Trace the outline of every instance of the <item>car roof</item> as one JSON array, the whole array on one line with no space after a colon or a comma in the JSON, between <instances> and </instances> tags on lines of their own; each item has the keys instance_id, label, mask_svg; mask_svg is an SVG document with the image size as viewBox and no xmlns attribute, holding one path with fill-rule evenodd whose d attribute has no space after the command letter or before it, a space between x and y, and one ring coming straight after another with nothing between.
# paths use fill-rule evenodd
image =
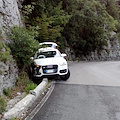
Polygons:
<instances>
[{"instance_id":1,"label":"car roof","mask_svg":"<svg viewBox=\"0 0 120 120\"><path fill-rule=\"evenodd\" d=\"M40 43L39 45L49 44L53 44L51 45L57 46L57 44L53 42L42 42L44 43Z\"/></svg>"}]
</instances>

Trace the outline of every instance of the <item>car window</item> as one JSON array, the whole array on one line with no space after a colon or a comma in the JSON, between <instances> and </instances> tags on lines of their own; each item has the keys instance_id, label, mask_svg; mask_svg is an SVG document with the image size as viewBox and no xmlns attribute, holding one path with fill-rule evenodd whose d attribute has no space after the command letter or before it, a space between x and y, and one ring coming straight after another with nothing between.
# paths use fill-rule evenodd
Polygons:
<instances>
[{"instance_id":1,"label":"car window","mask_svg":"<svg viewBox=\"0 0 120 120\"><path fill-rule=\"evenodd\" d=\"M41 46L41 48L49 47L52 47L52 44L44 44L39 46Z\"/></svg>"},{"instance_id":2,"label":"car window","mask_svg":"<svg viewBox=\"0 0 120 120\"><path fill-rule=\"evenodd\" d=\"M40 52L35 54L35 59L47 58L52 57L56 57L56 55L59 56L55 53L58 53L55 51L48 51L44 52Z\"/></svg>"}]
</instances>

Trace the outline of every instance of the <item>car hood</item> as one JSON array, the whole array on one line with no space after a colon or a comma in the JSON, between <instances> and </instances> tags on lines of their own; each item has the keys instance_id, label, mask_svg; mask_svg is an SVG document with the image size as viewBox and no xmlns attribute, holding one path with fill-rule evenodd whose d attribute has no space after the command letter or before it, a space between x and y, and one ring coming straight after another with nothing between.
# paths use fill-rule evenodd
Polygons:
<instances>
[{"instance_id":1,"label":"car hood","mask_svg":"<svg viewBox=\"0 0 120 120\"><path fill-rule=\"evenodd\" d=\"M67 64L66 60L62 57L55 57L57 58L53 57L55 58L45 58L39 59L35 59L34 62L36 65L52 65L57 64L58 65L60 63L65 62Z\"/></svg>"}]
</instances>

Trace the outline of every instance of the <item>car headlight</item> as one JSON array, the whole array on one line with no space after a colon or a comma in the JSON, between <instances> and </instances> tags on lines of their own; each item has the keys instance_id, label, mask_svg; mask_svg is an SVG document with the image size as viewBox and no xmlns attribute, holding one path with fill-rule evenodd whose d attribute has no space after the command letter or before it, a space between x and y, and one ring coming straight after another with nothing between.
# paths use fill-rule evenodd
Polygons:
<instances>
[{"instance_id":1,"label":"car headlight","mask_svg":"<svg viewBox=\"0 0 120 120\"><path fill-rule=\"evenodd\" d=\"M62 66L67 65L67 63L65 62L60 62L59 65Z\"/></svg>"},{"instance_id":2,"label":"car headlight","mask_svg":"<svg viewBox=\"0 0 120 120\"><path fill-rule=\"evenodd\" d=\"M37 65L36 65L37 68L41 66Z\"/></svg>"}]
</instances>

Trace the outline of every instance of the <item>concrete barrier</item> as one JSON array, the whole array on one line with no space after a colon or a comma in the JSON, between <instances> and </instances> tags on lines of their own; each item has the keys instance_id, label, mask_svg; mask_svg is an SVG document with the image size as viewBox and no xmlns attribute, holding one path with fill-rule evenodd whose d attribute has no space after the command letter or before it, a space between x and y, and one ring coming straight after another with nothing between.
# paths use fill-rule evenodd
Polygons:
<instances>
[{"instance_id":1,"label":"concrete barrier","mask_svg":"<svg viewBox=\"0 0 120 120\"><path fill-rule=\"evenodd\" d=\"M29 94L25 97L19 102L11 109L7 112L5 113L2 120L10 120L12 118L17 118L21 117L24 112L29 108L27 107L31 107L34 103L36 99L40 96L46 87L46 86L48 82L48 81L46 78L44 79L43 80L34 90L30 91L30 94Z\"/></svg>"}]
</instances>

